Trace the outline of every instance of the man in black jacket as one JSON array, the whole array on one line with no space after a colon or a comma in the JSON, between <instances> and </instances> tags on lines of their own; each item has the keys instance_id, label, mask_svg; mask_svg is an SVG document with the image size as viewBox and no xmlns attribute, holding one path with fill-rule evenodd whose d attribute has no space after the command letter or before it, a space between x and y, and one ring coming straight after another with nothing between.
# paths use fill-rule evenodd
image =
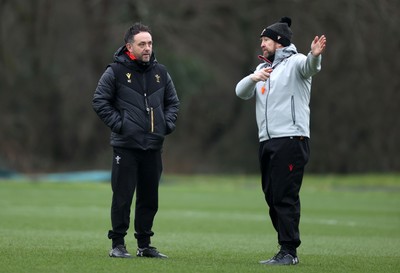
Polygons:
<instances>
[{"instance_id":1,"label":"man in black jacket","mask_svg":"<svg viewBox=\"0 0 400 273\"><path fill-rule=\"evenodd\" d=\"M113 158L111 184L113 192L111 210L111 217L112 229L108 233L108 238L112 240L112 248L109 254L110 257L128 258L132 257L126 249L124 238L130 225L130 218L131 206L135 190L136 196L134 228L138 246L137 257L168 258L150 245L150 237L154 235L152 228L154 218L158 209L158 190L162 169L161 149L163 145L164 137L174 131L177 118L179 102L173 82L165 67L156 61L152 48L152 37L149 27L136 22L125 34L125 45L119 48L114 55L114 62L108 66L99 81L93 97L93 108L102 121L111 129L111 144L113 148Z\"/></svg>"}]
</instances>

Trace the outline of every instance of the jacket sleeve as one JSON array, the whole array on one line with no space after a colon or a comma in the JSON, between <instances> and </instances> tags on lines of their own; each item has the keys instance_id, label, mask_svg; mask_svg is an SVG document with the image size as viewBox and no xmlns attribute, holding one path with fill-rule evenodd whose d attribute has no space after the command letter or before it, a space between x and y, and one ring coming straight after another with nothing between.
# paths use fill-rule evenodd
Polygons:
<instances>
[{"instance_id":1,"label":"jacket sleeve","mask_svg":"<svg viewBox=\"0 0 400 273\"><path fill-rule=\"evenodd\" d=\"M253 97L255 93L256 82L255 82L251 79L251 75L249 75L245 77L240 81L237 83L235 91L237 96L242 99L247 100Z\"/></svg>"},{"instance_id":2,"label":"jacket sleeve","mask_svg":"<svg viewBox=\"0 0 400 273\"><path fill-rule=\"evenodd\" d=\"M164 114L166 122L167 131L166 133L167 135L171 133L175 130L175 124L178 117L179 105L180 104L176 91L175 87L169 73L167 73L167 84L165 89L164 102Z\"/></svg>"},{"instance_id":3,"label":"jacket sleeve","mask_svg":"<svg viewBox=\"0 0 400 273\"><path fill-rule=\"evenodd\" d=\"M321 65L322 55L320 55L317 57L313 56L310 51L306 57L303 63L302 64L302 69L301 67L302 74L304 78L309 78L313 76L318 73L321 69Z\"/></svg>"},{"instance_id":4,"label":"jacket sleeve","mask_svg":"<svg viewBox=\"0 0 400 273\"><path fill-rule=\"evenodd\" d=\"M116 86L115 76L111 67L108 67L101 77L99 81L93 97L92 104L93 109L104 123L114 132L119 133L121 129L122 125L122 120L120 112L116 109L113 103L114 101Z\"/></svg>"}]
</instances>

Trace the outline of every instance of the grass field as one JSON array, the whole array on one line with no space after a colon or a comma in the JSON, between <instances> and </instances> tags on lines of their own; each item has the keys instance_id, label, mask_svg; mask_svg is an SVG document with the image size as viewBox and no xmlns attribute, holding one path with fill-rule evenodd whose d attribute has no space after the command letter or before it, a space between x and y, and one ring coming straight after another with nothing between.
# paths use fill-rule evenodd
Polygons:
<instances>
[{"instance_id":1,"label":"grass field","mask_svg":"<svg viewBox=\"0 0 400 273\"><path fill-rule=\"evenodd\" d=\"M276 235L269 220L266 206L260 189L258 177L234 176L165 176L160 189L160 209L155 222L153 244L171 258L164 260L136 258L130 259L111 259L107 255L111 243L105 236L110 227L109 214L111 191L108 183L46 183L22 181L0 181L0 272L8 273L109 272L170 273L276 272L317 273L332 272L355 273L400 272L400 176L393 175L379 176L306 176L301 193L302 203L301 233L303 242L298 251L300 262L298 266L270 267L258 264L259 260L270 258L277 250ZM131 229L126 240L128 250L135 253L135 243Z\"/></svg>"}]
</instances>

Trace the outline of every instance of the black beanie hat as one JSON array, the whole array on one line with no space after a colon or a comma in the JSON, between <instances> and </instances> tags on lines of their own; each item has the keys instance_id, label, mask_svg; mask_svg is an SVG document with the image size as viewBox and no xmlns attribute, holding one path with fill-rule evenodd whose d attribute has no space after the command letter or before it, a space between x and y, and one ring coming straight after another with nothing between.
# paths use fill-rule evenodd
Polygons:
<instances>
[{"instance_id":1,"label":"black beanie hat","mask_svg":"<svg viewBox=\"0 0 400 273\"><path fill-rule=\"evenodd\" d=\"M267 37L281 44L286 47L290 45L291 44L292 32L290 28L291 24L291 18L287 17L282 17L279 22L273 24L264 29L261 34L260 37Z\"/></svg>"}]
</instances>

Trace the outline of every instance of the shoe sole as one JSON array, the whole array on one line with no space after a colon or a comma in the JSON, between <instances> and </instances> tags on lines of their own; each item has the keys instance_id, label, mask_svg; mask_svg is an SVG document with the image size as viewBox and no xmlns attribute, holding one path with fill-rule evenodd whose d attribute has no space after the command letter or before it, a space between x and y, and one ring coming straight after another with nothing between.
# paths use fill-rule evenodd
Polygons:
<instances>
[{"instance_id":1,"label":"shoe sole","mask_svg":"<svg viewBox=\"0 0 400 273\"><path fill-rule=\"evenodd\" d=\"M133 258L133 256L129 255L131 256L116 256L112 254L109 254L109 257L112 258Z\"/></svg>"},{"instance_id":2,"label":"shoe sole","mask_svg":"<svg viewBox=\"0 0 400 273\"><path fill-rule=\"evenodd\" d=\"M160 256L143 256L137 255L137 257L142 258L146 258L161 259L166 259L169 257L165 256L166 257Z\"/></svg>"}]
</instances>

